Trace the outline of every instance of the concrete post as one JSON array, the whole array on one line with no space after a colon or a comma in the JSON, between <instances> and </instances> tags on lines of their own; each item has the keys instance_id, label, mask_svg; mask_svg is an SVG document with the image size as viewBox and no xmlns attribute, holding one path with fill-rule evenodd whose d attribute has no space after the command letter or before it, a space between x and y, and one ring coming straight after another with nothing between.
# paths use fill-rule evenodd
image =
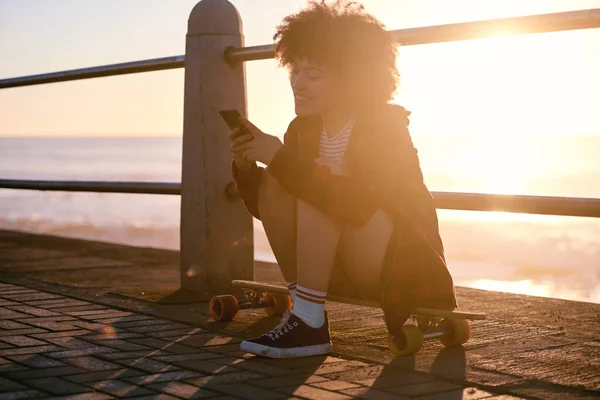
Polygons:
<instances>
[{"instance_id":1,"label":"concrete post","mask_svg":"<svg viewBox=\"0 0 600 400\"><path fill-rule=\"evenodd\" d=\"M253 279L254 264L253 245L253 222L240 200L227 198L226 189L231 182L229 142L227 135L229 129L217 112L221 109L238 109L242 115L247 115L245 79L245 69L243 63L233 66L229 65L224 58L224 52L229 47L243 47L243 39L241 18L235 7L226 0L202 0L193 8L188 21L188 32L186 40L181 210L180 232L181 254L181 288L200 292L207 296L217 293L229 293L231 279Z\"/></svg>"}]
</instances>

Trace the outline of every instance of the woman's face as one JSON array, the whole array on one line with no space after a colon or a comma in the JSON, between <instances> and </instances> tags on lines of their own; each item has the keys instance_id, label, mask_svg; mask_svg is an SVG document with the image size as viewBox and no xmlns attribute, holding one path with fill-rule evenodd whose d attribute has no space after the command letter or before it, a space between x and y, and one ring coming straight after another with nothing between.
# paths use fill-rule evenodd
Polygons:
<instances>
[{"instance_id":1,"label":"woman's face","mask_svg":"<svg viewBox=\"0 0 600 400\"><path fill-rule=\"evenodd\" d=\"M339 106L342 100L341 82L331 70L325 66L313 63L305 59L300 59L293 63L290 73L290 82L294 95L295 107L295 111L298 116L320 115Z\"/></svg>"}]
</instances>

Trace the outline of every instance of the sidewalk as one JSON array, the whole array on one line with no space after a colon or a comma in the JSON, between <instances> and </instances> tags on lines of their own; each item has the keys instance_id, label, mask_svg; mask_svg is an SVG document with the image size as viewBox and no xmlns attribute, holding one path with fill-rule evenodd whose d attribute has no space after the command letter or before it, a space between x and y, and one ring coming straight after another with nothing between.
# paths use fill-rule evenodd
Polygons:
<instances>
[{"instance_id":1,"label":"sidewalk","mask_svg":"<svg viewBox=\"0 0 600 400\"><path fill-rule=\"evenodd\" d=\"M428 342L414 357L395 357L387 348L387 335L381 309L327 302L334 348L330 357L278 361L253 357L239 352L239 340L265 332L277 323L277 318L265 318L263 310L242 310L234 322L218 323L210 320L205 294L179 289L179 256L177 252L0 230L0 400L82 393L91 398L111 395L116 397L171 396L182 398L326 398L341 399L358 396L371 399L405 398L450 399L502 398L501 394L530 399L597 399L600 395L600 304L576 302L457 287L458 304L464 309L485 312L489 319L472 323L472 339L462 347L445 348L437 341ZM277 266L256 263L256 279L278 281Z\"/></svg>"},{"instance_id":2,"label":"sidewalk","mask_svg":"<svg viewBox=\"0 0 600 400\"><path fill-rule=\"evenodd\" d=\"M146 399L203 398L281 399L290 398L329 399L346 399L357 397L377 400L400 399L417 396L421 399L517 399L510 396L496 396L490 392L434 379L426 375L333 356L286 360L271 360L252 356L237 350L240 340L183 324L10 284L0 284L0 400L54 397L77 399L142 398Z\"/></svg>"}]
</instances>

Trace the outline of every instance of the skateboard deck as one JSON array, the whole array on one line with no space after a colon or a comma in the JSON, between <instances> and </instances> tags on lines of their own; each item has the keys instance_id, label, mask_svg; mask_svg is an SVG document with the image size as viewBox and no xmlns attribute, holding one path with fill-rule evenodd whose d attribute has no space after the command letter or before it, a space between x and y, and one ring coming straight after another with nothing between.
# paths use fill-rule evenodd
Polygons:
<instances>
[{"instance_id":1,"label":"skateboard deck","mask_svg":"<svg viewBox=\"0 0 600 400\"><path fill-rule=\"evenodd\" d=\"M414 310L413 315L430 317L453 318L472 320L481 320L486 319L486 313L481 313L464 311L448 310L442 310L418 307ZM232 286L237 288L258 291L263 291L267 293L289 295L289 291L284 285L273 283L243 280L232 280ZM378 308L382 307L379 302L370 300L332 295L328 295L327 299L331 301L355 305Z\"/></svg>"},{"instance_id":2,"label":"skateboard deck","mask_svg":"<svg viewBox=\"0 0 600 400\"><path fill-rule=\"evenodd\" d=\"M411 316L416 325L409 324L402 327L402 331L388 337L388 344L391 351L397 355L407 355L416 353L421 349L424 340L439 339L444 346L461 345L469 341L471 330L469 320L486 320L486 313L452 310L443 310L419 307L414 309ZM242 280L233 280L232 286L245 292L246 296L238 298L232 295L215 296L211 300L209 307L210 314L214 320L224 322L233 320L240 309L264 308L268 315L282 315L293 307L287 287L281 284ZM357 298L332 295L328 294L327 299L331 301L361 306L380 308L380 302Z\"/></svg>"}]
</instances>

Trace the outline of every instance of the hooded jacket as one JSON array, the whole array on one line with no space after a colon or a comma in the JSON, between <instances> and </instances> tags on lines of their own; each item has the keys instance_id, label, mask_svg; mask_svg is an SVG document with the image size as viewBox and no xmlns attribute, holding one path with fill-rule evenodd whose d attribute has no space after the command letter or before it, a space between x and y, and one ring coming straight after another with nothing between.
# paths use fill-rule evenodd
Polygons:
<instances>
[{"instance_id":1,"label":"hooded jacket","mask_svg":"<svg viewBox=\"0 0 600 400\"><path fill-rule=\"evenodd\" d=\"M348 176L333 175L329 167L317 164L318 153L322 124L320 117L296 117L290 124L284 137L284 145L279 149L266 170L258 166L242 171L233 166L233 177L247 209L255 218L260 219L257 204L258 190L261 174L270 172L288 192L341 222L362 227L379 208L383 208L393 220L395 229L388 246L381 277L381 304L389 331L397 334L415 307L450 309L457 307L453 282L446 264L434 201L424 182L417 154L408 129L410 112L397 105L387 104L357 115L346 151Z\"/></svg>"}]
</instances>

